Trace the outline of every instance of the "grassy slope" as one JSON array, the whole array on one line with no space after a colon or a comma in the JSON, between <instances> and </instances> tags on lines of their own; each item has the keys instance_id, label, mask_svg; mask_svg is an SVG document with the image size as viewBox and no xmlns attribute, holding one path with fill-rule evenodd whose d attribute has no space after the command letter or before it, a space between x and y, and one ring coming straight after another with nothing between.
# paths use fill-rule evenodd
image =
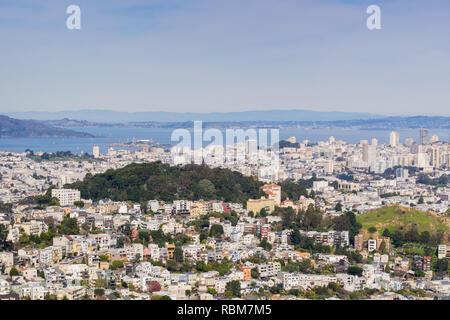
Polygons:
<instances>
[{"instance_id":1,"label":"grassy slope","mask_svg":"<svg viewBox=\"0 0 450 320\"><path fill-rule=\"evenodd\" d=\"M417 224L417 228L419 232L425 231L429 231L431 232L439 230L449 232L450 218L431 214L426 212L413 209L410 209L398 206L390 206L374 210L370 210L358 216L356 220L362 224L362 231L367 234L367 229L373 226L381 234L386 227L391 231L392 231L401 226L409 226L413 224Z\"/></svg>"}]
</instances>

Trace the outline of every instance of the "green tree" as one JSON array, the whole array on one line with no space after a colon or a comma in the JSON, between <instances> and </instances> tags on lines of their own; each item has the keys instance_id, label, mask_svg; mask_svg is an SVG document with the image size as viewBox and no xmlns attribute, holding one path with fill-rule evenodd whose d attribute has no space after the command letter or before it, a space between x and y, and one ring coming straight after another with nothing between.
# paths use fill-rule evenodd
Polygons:
<instances>
[{"instance_id":1,"label":"green tree","mask_svg":"<svg viewBox=\"0 0 450 320\"><path fill-rule=\"evenodd\" d=\"M264 239L260 242L259 246L268 251L270 251L272 249L272 245L268 242L266 241L268 240Z\"/></svg>"},{"instance_id":2,"label":"green tree","mask_svg":"<svg viewBox=\"0 0 450 320\"><path fill-rule=\"evenodd\" d=\"M111 263L110 268L111 270L115 270L119 268L123 268L123 267L124 264L122 260L115 260Z\"/></svg>"},{"instance_id":3,"label":"green tree","mask_svg":"<svg viewBox=\"0 0 450 320\"><path fill-rule=\"evenodd\" d=\"M441 259L438 259L435 266L435 271L438 272L446 272L448 269L448 260L445 258Z\"/></svg>"},{"instance_id":4,"label":"green tree","mask_svg":"<svg viewBox=\"0 0 450 320\"><path fill-rule=\"evenodd\" d=\"M422 195L419 197L418 204L423 204L424 203L424 199Z\"/></svg>"},{"instance_id":5,"label":"green tree","mask_svg":"<svg viewBox=\"0 0 450 320\"><path fill-rule=\"evenodd\" d=\"M79 208L83 208L84 206L84 202L82 201L74 201L74 205Z\"/></svg>"},{"instance_id":6,"label":"green tree","mask_svg":"<svg viewBox=\"0 0 450 320\"><path fill-rule=\"evenodd\" d=\"M386 228L386 230L385 228L382 234L383 237L391 237L391 233L390 233L389 229Z\"/></svg>"},{"instance_id":7,"label":"green tree","mask_svg":"<svg viewBox=\"0 0 450 320\"><path fill-rule=\"evenodd\" d=\"M97 296L103 296L105 294L105 290L101 288L98 288L94 289L94 295Z\"/></svg>"},{"instance_id":8,"label":"green tree","mask_svg":"<svg viewBox=\"0 0 450 320\"><path fill-rule=\"evenodd\" d=\"M382 253L386 253L386 244L384 240L383 240L380 245L379 248L379 250L378 251Z\"/></svg>"},{"instance_id":9,"label":"green tree","mask_svg":"<svg viewBox=\"0 0 450 320\"><path fill-rule=\"evenodd\" d=\"M264 208L262 208L259 213L260 216L262 217L266 217L268 215L266 209Z\"/></svg>"},{"instance_id":10,"label":"green tree","mask_svg":"<svg viewBox=\"0 0 450 320\"><path fill-rule=\"evenodd\" d=\"M10 268L9 276L19 276L19 272L16 268L15 266L12 266L11 270Z\"/></svg>"},{"instance_id":11,"label":"green tree","mask_svg":"<svg viewBox=\"0 0 450 320\"><path fill-rule=\"evenodd\" d=\"M231 292L232 296L237 297L241 297L241 286L240 281L236 280L234 280L227 283L226 286L225 290Z\"/></svg>"},{"instance_id":12,"label":"green tree","mask_svg":"<svg viewBox=\"0 0 450 320\"><path fill-rule=\"evenodd\" d=\"M70 217L66 215L63 219L60 225L59 224L58 230L60 234L71 235L75 235L79 234L79 226L78 226L76 218L70 218Z\"/></svg>"},{"instance_id":13,"label":"green tree","mask_svg":"<svg viewBox=\"0 0 450 320\"><path fill-rule=\"evenodd\" d=\"M259 279L260 275L258 269L255 267L251 269L251 277L254 279Z\"/></svg>"},{"instance_id":14,"label":"green tree","mask_svg":"<svg viewBox=\"0 0 450 320\"><path fill-rule=\"evenodd\" d=\"M213 224L211 227L210 231L209 236L215 238L220 238L224 233L223 226L218 224Z\"/></svg>"},{"instance_id":15,"label":"green tree","mask_svg":"<svg viewBox=\"0 0 450 320\"><path fill-rule=\"evenodd\" d=\"M377 231L376 227L372 226L368 228L368 231L371 233L375 233Z\"/></svg>"},{"instance_id":16,"label":"green tree","mask_svg":"<svg viewBox=\"0 0 450 320\"><path fill-rule=\"evenodd\" d=\"M213 288L208 288L207 291L208 293L214 296L217 296L218 295L217 291Z\"/></svg>"},{"instance_id":17,"label":"green tree","mask_svg":"<svg viewBox=\"0 0 450 320\"><path fill-rule=\"evenodd\" d=\"M335 292L336 292L340 289L340 285L335 282L329 282L327 286L327 287Z\"/></svg>"},{"instance_id":18,"label":"green tree","mask_svg":"<svg viewBox=\"0 0 450 320\"><path fill-rule=\"evenodd\" d=\"M431 237L429 231L424 231L420 234L419 241L420 242L424 244L429 244L430 242Z\"/></svg>"},{"instance_id":19,"label":"green tree","mask_svg":"<svg viewBox=\"0 0 450 320\"><path fill-rule=\"evenodd\" d=\"M176 246L174 252L174 257L175 261L180 263L183 262L184 258L183 255L183 251L181 247L180 246Z\"/></svg>"},{"instance_id":20,"label":"green tree","mask_svg":"<svg viewBox=\"0 0 450 320\"><path fill-rule=\"evenodd\" d=\"M214 185L210 180L206 179L202 179L198 184L199 194L198 193L199 198L210 198L214 196L216 192L216 190Z\"/></svg>"},{"instance_id":21,"label":"green tree","mask_svg":"<svg viewBox=\"0 0 450 320\"><path fill-rule=\"evenodd\" d=\"M349 266L347 270L347 273L351 275L353 275L362 276L363 270L361 267L355 266Z\"/></svg>"}]
</instances>

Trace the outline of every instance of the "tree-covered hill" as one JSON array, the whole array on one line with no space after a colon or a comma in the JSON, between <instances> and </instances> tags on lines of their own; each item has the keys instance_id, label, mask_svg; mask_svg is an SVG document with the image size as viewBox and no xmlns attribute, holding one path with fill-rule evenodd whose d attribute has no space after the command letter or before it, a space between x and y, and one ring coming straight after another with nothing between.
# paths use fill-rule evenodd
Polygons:
<instances>
[{"instance_id":1,"label":"tree-covered hill","mask_svg":"<svg viewBox=\"0 0 450 320\"><path fill-rule=\"evenodd\" d=\"M219 200L244 204L250 198L258 198L264 195L260 188L263 183L251 177L245 176L238 172L220 168L211 168L205 165L199 165L191 164L183 166L172 166L159 162L132 164L116 170L111 169L101 174L92 175L87 174L84 180L68 185L68 187L80 190L82 198L97 201L104 198L109 198L115 201L124 201L129 200L139 202L155 199L166 201L171 201L179 199L196 200L202 199L207 200Z\"/></svg>"}]
</instances>

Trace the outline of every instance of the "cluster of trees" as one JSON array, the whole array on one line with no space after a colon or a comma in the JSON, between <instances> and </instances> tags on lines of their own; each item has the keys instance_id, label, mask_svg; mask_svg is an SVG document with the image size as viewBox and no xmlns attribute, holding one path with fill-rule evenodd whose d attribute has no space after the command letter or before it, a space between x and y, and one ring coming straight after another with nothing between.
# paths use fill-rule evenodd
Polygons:
<instances>
[{"instance_id":1,"label":"cluster of trees","mask_svg":"<svg viewBox=\"0 0 450 320\"><path fill-rule=\"evenodd\" d=\"M353 266L349 266L347 270L347 273L351 275L356 275L360 277L363 273L363 269L360 267L355 265Z\"/></svg>"},{"instance_id":2,"label":"cluster of trees","mask_svg":"<svg viewBox=\"0 0 450 320\"><path fill-rule=\"evenodd\" d=\"M395 178L396 170L400 168L403 168L408 170L409 175L414 175L421 170L417 167L405 166L395 166L392 168L388 168L383 172L382 177L386 179L391 179Z\"/></svg>"},{"instance_id":3,"label":"cluster of trees","mask_svg":"<svg viewBox=\"0 0 450 320\"><path fill-rule=\"evenodd\" d=\"M273 214L281 217L282 221L282 227L286 228L290 228L297 227L303 230L308 230L325 229L329 227L329 223L328 219L325 219L319 209L312 204L311 203L305 211L300 210L296 213L294 209L290 207L284 208L276 207Z\"/></svg>"},{"instance_id":4,"label":"cluster of trees","mask_svg":"<svg viewBox=\"0 0 450 320\"><path fill-rule=\"evenodd\" d=\"M235 280L228 282L226 285L225 292L225 296L228 298L237 297L241 297L241 288L240 281L236 280Z\"/></svg>"},{"instance_id":5,"label":"cluster of trees","mask_svg":"<svg viewBox=\"0 0 450 320\"><path fill-rule=\"evenodd\" d=\"M51 196L51 191L56 187L52 184L44 195L32 196L27 197L23 199L19 200L19 204L24 205L29 204L33 204L37 206L35 208L39 209L43 209L49 206L59 206L60 204L58 199L54 197Z\"/></svg>"},{"instance_id":6,"label":"cluster of trees","mask_svg":"<svg viewBox=\"0 0 450 320\"><path fill-rule=\"evenodd\" d=\"M291 235L290 241L292 245L293 244L296 249L304 249L310 251L308 252L329 253L331 252L331 247L323 244L315 243L314 239L309 237L303 236L300 233L298 227L295 226Z\"/></svg>"},{"instance_id":7,"label":"cluster of trees","mask_svg":"<svg viewBox=\"0 0 450 320\"><path fill-rule=\"evenodd\" d=\"M66 158L77 159L84 159L89 160L94 159L93 155L90 155L90 154L86 152L80 155L76 155L69 151L44 152L42 155L37 155L32 151L34 150L27 149L26 151L25 149L26 155L27 157L36 161L49 160L68 159Z\"/></svg>"},{"instance_id":8,"label":"cluster of trees","mask_svg":"<svg viewBox=\"0 0 450 320\"><path fill-rule=\"evenodd\" d=\"M21 234L19 238L19 243L21 247L24 247L29 245L34 244L40 247L40 248L44 248L52 245L53 243L53 239L54 235L52 231L47 231L49 232L44 232L39 235L40 236L33 235Z\"/></svg>"},{"instance_id":9,"label":"cluster of trees","mask_svg":"<svg viewBox=\"0 0 450 320\"><path fill-rule=\"evenodd\" d=\"M6 241L8 234L8 229L5 225L1 224L0 225L0 251L7 251L12 249L12 245L11 243Z\"/></svg>"},{"instance_id":10,"label":"cluster of trees","mask_svg":"<svg viewBox=\"0 0 450 320\"><path fill-rule=\"evenodd\" d=\"M312 230L323 231L331 228L337 231L344 231L348 230L350 238L353 238L358 233L362 226L361 224L357 222L354 212L349 211L333 219L330 219L324 216L318 208L311 204L310 204L305 211L299 211L296 213L294 209L289 207L285 208L276 207L274 213L276 215L280 216L282 220L281 222L283 228L290 228L304 230ZM342 206L338 209L342 210Z\"/></svg>"},{"instance_id":11,"label":"cluster of trees","mask_svg":"<svg viewBox=\"0 0 450 320\"><path fill-rule=\"evenodd\" d=\"M312 178L305 180L302 179L296 182L294 182L287 180L284 181L279 184L281 187L281 200L283 201L288 198L291 200L296 201L302 196L307 197L314 198L315 196L314 192L308 193L307 189L312 188L313 182L318 180L315 175Z\"/></svg>"},{"instance_id":12,"label":"cluster of trees","mask_svg":"<svg viewBox=\"0 0 450 320\"><path fill-rule=\"evenodd\" d=\"M70 217L66 215L63 219L61 223L57 227L59 234L66 235L75 235L79 234L80 230L76 218L70 218Z\"/></svg>"},{"instance_id":13,"label":"cluster of trees","mask_svg":"<svg viewBox=\"0 0 450 320\"><path fill-rule=\"evenodd\" d=\"M11 203L5 203L2 201L0 201L0 212L3 213L13 213L13 204Z\"/></svg>"},{"instance_id":14,"label":"cluster of trees","mask_svg":"<svg viewBox=\"0 0 450 320\"><path fill-rule=\"evenodd\" d=\"M175 244L176 247L180 247L188 243L192 240L189 237L183 234L177 234L173 237L169 234L165 234L161 229L157 230L138 229L138 234L137 238L132 240L135 243L142 243L145 247L150 243L158 244L159 247L163 247L166 243L170 243ZM127 239L131 239L131 229L129 225L125 225L122 231Z\"/></svg>"},{"instance_id":15,"label":"cluster of trees","mask_svg":"<svg viewBox=\"0 0 450 320\"><path fill-rule=\"evenodd\" d=\"M334 218L332 221L332 226L334 230L339 231L344 231L348 230L350 239L351 239L355 238L353 237L358 234L362 226L359 222L357 222L354 212L350 211L349 211L344 214Z\"/></svg>"},{"instance_id":16,"label":"cluster of trees","mask_svg":"<svg viewBox=\"0 0 450 320\"><path fill-rule=\"evenodd\" d=\"M291 273L295 272L308 273L313 273L314 268L312 263L310 259L303 259L303 260L299 262L295 262L289 259L287 263L283 260L279 258L278 262L280 262L282 271L285 271Z\"/></svg>"},{"instance_id":17,"label":"cluster of trees","mask_svg":"<svg viewBox=\"0 0 450 320\"><path fill-rule=\"evenodd\" d=\"M442 241L444 234L442 231L438 231L431 233L428 231L424 231L419 233L416 226L414 224L408 228L402 227L397 228L392 233L389 229L385 229L382 234L383 236L390 237L392 244L396 247L400 247L407 243L419 243L433 247L439 245Z\"/></svg>"},{"instance_id":18,"label":"cluster of trees","mask_svg":"<svg viewBox=\"0 0 450 320\"><path fill-rule=\"evenodd\" d=\"M198 271L203 272L214 271L212 270L219 272L219 276L223 276L230 271L233 265L233 263L226 258L224 258L221 262L205 263L203 261L199 261L196 263L195 268Z\"/></svg>"},{"instance_id":19,"label":"cluster of trees","mask_svg":"<svg viewBox=\"0 0 450 320\"><path fill-rule=\"evenodd\" d=\"M226 220L230 221L233 226L236 226L239 220L239 216L236 211L232 210L230 213L226 213L212 212L209 214L204 216L208 219L211 217L219 218L222 220Z\"/></svg>"},{"instance_id":20,"label":"cluster of trees","mask_svg":"<svg viewBox=\"0 0 450 320\"><path fill-rule=\"evenodd\" d=\"M93 175L87 174L84 180L69 185L69 187L80 190L82 198L91 199L97 201L104 198L109 198L115 201L130 201L141 202L156 199L170 202L178 199L197 200L201 199L208 200L216 199L228 202L232 202L245 204L249 198L258 198L264 195L261 189L262 183L250 177L245 176L238 172L220 168L211 168L205 165L199 165L191 164L183 166L171 166L158 161L144 164L132 164L116 170L111 169L101 174Z\"/></svg>"},{"instance_id":21,"label":"cluster of trees","mask_svg":"<svg viewBox=\"0 0 450 320\"><path fill-rule=\"evenodd\" d=\"M286 148L300 148L300 143L297 142L293 143L289 141L285 140L282 140L278 143L279 149Z\"/></svg>"},{"instance_id":22,"label":"cluster of trees","mask_svg":"<svg viewBox=\"0 0 450 320\"><path fill-rule=\"evenodd\" d=\"M337 174L337 178L343 180L351 182L355 181L354 175L353 174L343 173L338 175ZM336 190L337 188L337 182L335 188Z\"/></svg>"},{"instance_id":23,"label":"cluster of trees","mask_svg":"<svg viewBox=\"0 0 450 320\"><path fill-rule=\"evenodd\" d=\"M419 183L427 185L438 186L447 186L450 182L450 176L444 174L437 178L430 178L428 175L424 174L419 174L417 178L416 182Z\"/></svg>"}]
</instances>

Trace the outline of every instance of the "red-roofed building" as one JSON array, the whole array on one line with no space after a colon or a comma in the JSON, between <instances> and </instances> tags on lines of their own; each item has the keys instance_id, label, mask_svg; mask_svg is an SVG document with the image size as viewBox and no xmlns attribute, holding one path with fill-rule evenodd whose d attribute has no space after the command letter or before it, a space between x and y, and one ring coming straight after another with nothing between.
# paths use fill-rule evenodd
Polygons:
<instances>
[{"instance_id":1,"label":"red-roofed building","mask_svg":"<svg viewBox=\"0 0 450 320\"><path fill-rule=\"evenodd\" d=\"M261 188L266 194L268 198L274 200L276 206L280 206L281 200L281 186L274 184L268 184L261 187Z\"/></svg>"}]
</instances>

